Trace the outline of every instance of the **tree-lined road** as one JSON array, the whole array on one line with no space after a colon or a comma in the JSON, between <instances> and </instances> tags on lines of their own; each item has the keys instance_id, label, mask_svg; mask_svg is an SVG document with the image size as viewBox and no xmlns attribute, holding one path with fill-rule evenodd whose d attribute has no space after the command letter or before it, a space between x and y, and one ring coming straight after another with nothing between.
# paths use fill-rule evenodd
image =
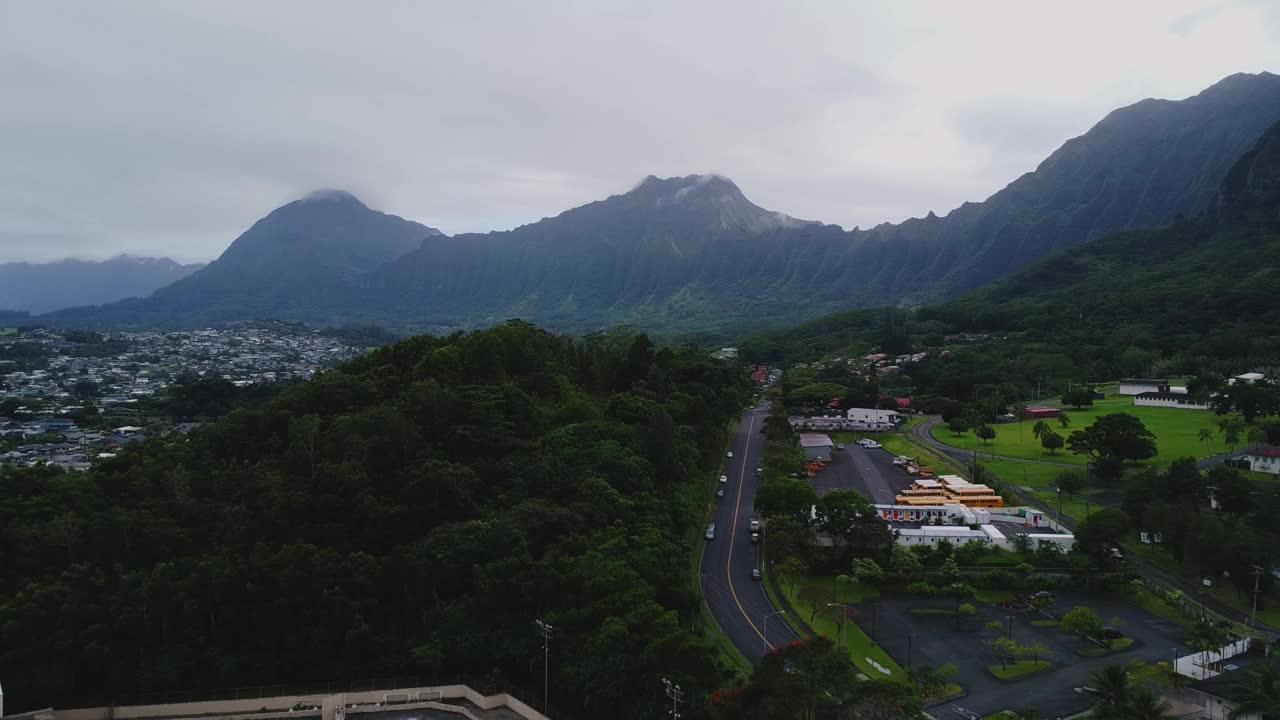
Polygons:
<instances>
[{"instance_id":1,"label":"tree-lined road","mask_svg":"<svg viewBox=\"0 0 1280 720\"><path fill-rule=\"evenodd\" d=\"M763 462L763 423L767 415L767 404L761 404L743 413L730 448L734 457L727 458L724 474L728 476L725 497L719 500L712 517L716 527L715 539L707 541L699 569L702 594L714 620L729 639L747 659L757 663L769 646L776 647L797 638L767 596L761 581L752 580L751 570L759 566L762 545L750 542L748 523L755 517L754 498L759 478L753 473Z\"/></svg>"}]
</instances>

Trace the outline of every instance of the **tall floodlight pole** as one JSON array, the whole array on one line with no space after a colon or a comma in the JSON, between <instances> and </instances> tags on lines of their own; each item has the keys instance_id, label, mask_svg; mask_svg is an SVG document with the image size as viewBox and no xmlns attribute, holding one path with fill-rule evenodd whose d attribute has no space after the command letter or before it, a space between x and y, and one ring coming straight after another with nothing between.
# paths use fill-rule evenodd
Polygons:
<instances>
[{"instance_id":1,"label":"tall floodlight pole","mask_svg":"<svg viewBox=\"0 0 1280 720\"><path fill-rule=\"evenodd\" d=\"M1264 570L1261 566L1253 565L1253 574L1255 578L1255 582L1253 592L1252 608L1250 618L1250 628L1254 628L1256 621L1256 614L1257 598L1259 591L1259 587L1260 577Z\"/></svg>"},{"instance_id":2,"label":"tall floodlight pole","mask_svg":"<svg viewBox=\"0 0 1280 720\"><path fill-rule=\"evenodd\" d=\"M668 678L663 678L662 681L664 685L666 694L672 703L672 708L669 712L669 716L674 720L678 720L681 716L679 712L679 705L683 700L683 692L678 684L673 684Z\"/></svg>"},{"instance_id":3,"label":"tall floodlight pole","mask_svg":"<svg viewBox=\"0 0 1280 720\"><path fill-rule=\"evenodd\" d=\"M537 619L536 624L544 641L544 677L543 714L548 715L549 699L549 647L554 631L554 627L540 619Z\"/></svg>"}]
</instances>

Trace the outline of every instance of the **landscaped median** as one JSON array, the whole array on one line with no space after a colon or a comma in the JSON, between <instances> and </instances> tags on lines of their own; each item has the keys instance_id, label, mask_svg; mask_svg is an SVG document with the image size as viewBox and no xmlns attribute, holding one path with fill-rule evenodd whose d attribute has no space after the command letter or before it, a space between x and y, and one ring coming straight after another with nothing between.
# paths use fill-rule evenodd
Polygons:
<instances>
[{"instance_id":1,"label":"landscaped median","mask_svg":"<svg viewBox=\"0 0 1280 720\"><path fill-rule=\"evenodd\" d=\"M837 583L833 594L833 578L829 576L809 576L795 583L779 583L773 587L785 597L788 606L800 617L793 618L818 634L828 636L846 649L852 661L864 675L872 679L890 679L906 683L908 674L879 646L873 643L870 638L855 621L850 606L870 597L878 597L878 591L851 583ZM840 619L842 612L846 613L842 631Z\"/></svg>"},{"instance_id":2,"label":"landscaped median","mask_svg":"<svg viewBox=\"0 0 1280 720\"><path fill-rule=\"evenodd\" d=\"M1046 671L1053 667L1053 662L1045 660L1021 660L1002 665L995 664L988 667L988 671L1001 680L1015 680L1030 675Z\"/></svg>"}]
</instances>

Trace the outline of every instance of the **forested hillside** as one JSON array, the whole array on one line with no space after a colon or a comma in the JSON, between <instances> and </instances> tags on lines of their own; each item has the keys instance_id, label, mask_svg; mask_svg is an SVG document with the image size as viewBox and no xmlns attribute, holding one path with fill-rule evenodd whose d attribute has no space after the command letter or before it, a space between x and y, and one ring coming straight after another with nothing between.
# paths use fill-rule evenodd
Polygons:
<instances>
[{"instance_id":1,"label":"forested hillside","mask_svg":"<svg viewBox=\"0 0 1280 720\"><path fill-rule=\"evenodd\" d=\"M699 603L688 578L691 546L732 419L747 395L743 374L690 348L654 349L643 335L598 334L579 342L514 321L479 333L407 339L207 425L185 438L149 441L80 475L49 469L0 469L0 670L9 710L123 700L148 691L433 675L513 688L537 705L543 670L536 618L556 626L551 672L557 716L639 718L659 715L660 677L677 679L697 704L723 677L696 623Z\"/></svg>"},{"instance_id":2,"label":"forested hillside","mask_svg":"<svg viewBox=\"0 0 1280 720\"><path fill-rule=\"evenodd\" d=\"M1275 366L1280 360L1280 295L1276 291L1280 270L1280 127L1275 125L1228 173L1209 212L1158 230L1137 230L1110 235L1043 261L996 284L948 303L923 307L913 312L889 308L845 311L782 331L758 334L742 346L752 360L804 360L841 352L933 350L936 357L909 370L925 385L1022 383L1033 387L1039 379L1106 380L1133 374L1176 374ZM943 347L951 350L946 359L936 356Z\"/></svg>"}]
</instances>

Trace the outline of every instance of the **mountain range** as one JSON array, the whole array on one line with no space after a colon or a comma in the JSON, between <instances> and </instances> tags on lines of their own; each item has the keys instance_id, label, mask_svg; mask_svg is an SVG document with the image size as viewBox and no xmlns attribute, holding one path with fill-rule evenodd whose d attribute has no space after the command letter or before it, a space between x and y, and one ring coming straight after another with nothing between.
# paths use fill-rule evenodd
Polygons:
<instances>
[{"instance_id":1,"label":"mountain range","mask_svg":"<svg viewBox=\"0 0 1280 720\"><path fill-rule=\"evenodd\" d=\"M986 355L985 367L995 370L1001 360L1024 371L1032 367L1041 377L1070 377L1073 367L1083 378L1116 378L1162 358L1164 372L1183 373L1216 370L1230 374L1242 368L1269 367L1280 350L1280 295L1275 292L1280 275L1280 123L1274 124L1225 174L1209 207L1198 216L1177 219L1165 228L1119 231L1039 261L996 282L948 302L924 306L909 312L887 308L846 310L791 327L757 333L742 344L743 355L753 360L791 362L885 346L886 339L895 336L901 353L912 343L937 347L945 336L973 336L999 339L979 346ZM1003 382L999 371L985 382Z\"/></svg>"},{"instance_id":2,"label":"mountain range","mask_svg":"<svg viewBox=\"0 0 1280 720\"><path fill-rule=\"evenodd\" d=\"M168 258L141 257L121 254L102 261L67 259L46 263L13 262L0 264L0 309L40 313L67 307L109 303L130 297L143 297L160 288L179 280L204 267L204 263L180 264Z\"/></svg>"},{"instance_id":3,"label":"mountain range","mask_svg":"<svg viewBox=\"0 0 1280 720\"><path fill-rule=\"evenodd\" d=\"M209 266L142 299L57 312L43 318L61 324L187 326L262 317L323 323L376 322L411 331L487 325L514 316L571 331L624 322L667 332L725 333L812 317L840 308L890 304L913 305L957 296L1050 255L1113 231L1165 225L1213 206L1227 171L1280 116L1280 75L1232 75L1192 97L1180 101L1146 100L1110 113L1083 136L1069 140L1036 168L981 203L966 203L947 214L854 230L794 218L753 205L733 182L716 174L644 180L631 190L509 231L453 236L370 209L345 192L325 191L281 207L254 225Z\"/></svg>"}]
</instances>

